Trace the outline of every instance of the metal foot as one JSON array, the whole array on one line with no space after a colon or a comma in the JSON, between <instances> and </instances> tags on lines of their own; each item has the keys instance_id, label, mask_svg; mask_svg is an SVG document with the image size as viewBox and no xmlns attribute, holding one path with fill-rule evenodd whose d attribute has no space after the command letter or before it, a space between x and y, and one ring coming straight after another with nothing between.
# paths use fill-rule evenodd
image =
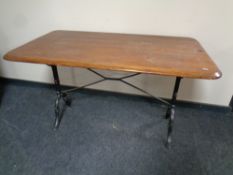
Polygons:
<instances>
[{"instance_id":1,"label":"metal foot","mask_svg":"<svg viewBox=\"0 0 233 175\"><path fill-rule=\"evenodd\" d=\"M172 141L171 134L172 136L173 126L175 114L175 110L173 106L170 111L170 113L168 125L167 141L167 147L169 148Z\"/></svg>"},{"instance_id":2,"label":"metal foot","mask_svg":"<svg viewBox=\"0 0 233 175\"><path fill-rule=\"evenodd\" d=\"M63 93L61 89L59 77L57 67L55 66L51 66L53 74L54 79L54 83L57 94L57 97L55 103L55 116L54 129L58 129L62 118L62 116L64 109L64 104L70 107L71 105L71 99L69 98L68 97L67 93L64 92ZM63 102L65 103L62 103Z\"/></svg>"},{"instance_id":3,"label":"metal foot","mask_svg":"<svg viewBox=\"0 0 233 175\"><path fill-rule=\"evenodd\" d=\"M60 107L59 107L61 96L60 94L57 94L57 98L55 102L55 116L54 129L57 129L59 127L60 121Z\"/></svg>"},{"instance_id":4,"label":"metal foot","mask_svg":"<svg viewBox=\"0 0 233 175\"><path fill-rule=\"evenodd\" d=\"M71 100L72 99L68 98L67 94L63 93L61 94L57 94L57 98L55 102L55 117L54 128L55 130L58 129L62 118L62 113L64 109L64 105L63 107L64 104L69 107L71 106ZM63 104L61 100L65 101L64 102Z\"/></svg>"}]
</instances>

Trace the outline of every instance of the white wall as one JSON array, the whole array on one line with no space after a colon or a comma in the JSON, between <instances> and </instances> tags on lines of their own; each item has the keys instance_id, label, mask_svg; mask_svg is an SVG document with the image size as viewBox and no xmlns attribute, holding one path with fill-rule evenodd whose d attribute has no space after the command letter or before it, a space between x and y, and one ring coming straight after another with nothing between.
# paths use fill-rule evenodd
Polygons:
<instances>
[{"instance_id":1,"label":"white wall","mask_svg":"<svg viewBox=\"0 0 233 175\"><path fill-rule=\"evenodd\" d=\"M97 31L146 34L186 36L193 37L200 41L200 42L209 54L219 66L223 73L223 77L219 80L198 80L184 79L179 94L179 99L198 102L222 105L228 105L233 92L233 33L233 0L131 0L46 0L0 0L0 57L2 57L7 51L50 31L61 29L68 30ZM52 78L49 66L31 64L7 62L1 59L0 64L0 70L1 76L5 77L28 80L43 82L52 82ZM170 97L171 93L171 86L174 82L174 78L162 78L158 76L145 75L129 80L141 87L156 95L164 97ZM67 84L80 85L94 80L97 77L82 69L59 68L63 84ZM138 93L130 88L119 84L111 83L105 83L93 88L98 88L131 93Z\"/></svg>"}]
</instances>

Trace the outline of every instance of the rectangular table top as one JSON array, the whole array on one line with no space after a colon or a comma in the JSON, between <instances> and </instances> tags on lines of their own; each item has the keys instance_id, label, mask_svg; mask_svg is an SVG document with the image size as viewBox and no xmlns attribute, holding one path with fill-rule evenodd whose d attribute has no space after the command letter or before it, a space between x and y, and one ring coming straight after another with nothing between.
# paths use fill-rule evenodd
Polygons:
<instances>
[{"instance_id":1,"label":"rectangular table top","mask_svg":"<svg viewBox=\"0 0 233 175\"><path fill-rule=\"evenodd\" d=\"M144 35L120 34L88 32L66 31L54 31L30 42L7 53L4 57L6 60L24 62L37 63L50 65L65 66L110 70L123 71L147 73L160 75L184 77L191 78L216 79L221 77L221 72L216 65L207 54L202 47L196 40L191 38Z\"/></svg>"}]
</instances>

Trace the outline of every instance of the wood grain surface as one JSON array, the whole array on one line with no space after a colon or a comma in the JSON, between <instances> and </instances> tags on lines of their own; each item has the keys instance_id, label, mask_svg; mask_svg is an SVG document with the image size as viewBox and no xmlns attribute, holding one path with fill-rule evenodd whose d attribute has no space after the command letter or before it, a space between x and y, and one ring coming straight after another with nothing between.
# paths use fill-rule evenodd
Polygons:
<instances>
[{"instance_id":1,"label":"wood grain surface","mask_svg":"<svg viewBox=\"0 0 233 175\"><path fill-rule=\"evenodd\" d=\"M185 77L189 78L216 79L221 77L221 72L202 47L196 40L191 38L144 35L121 34L89 32L67 31L54 31L9 52L3 58L10 61L26 62L61 66L65 66L87 68L93 68L98 69L146 73L159 75Z\"/></svg>"}]
</instances>

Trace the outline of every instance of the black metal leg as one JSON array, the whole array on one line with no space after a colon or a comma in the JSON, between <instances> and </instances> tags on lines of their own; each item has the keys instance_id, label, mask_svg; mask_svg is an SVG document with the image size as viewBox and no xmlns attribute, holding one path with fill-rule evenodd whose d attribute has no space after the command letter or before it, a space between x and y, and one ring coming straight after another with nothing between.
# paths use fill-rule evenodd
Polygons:
<instances>
[{"instance_id":1,"label":"black metal leg","mask_svg":"<svg viewBox=\"0 0 233 175\"><path fill-rule=\"evenodd\" d=\"M57 68L56 66L51 66L53 74L54 80L55 88L57 95L57 97L55 103L55 118L54 127L56 130L59 126L61 121L62 116L62 112L61 105L60 106L61 99L64 101L67 106L71 106L71 101L67 96L67 94L61 91L61 89L59 77L58 73Z\"/></svg>"},{"instance_id":2,"label":"black metal leg","mask_svg":"<svg viewBox=\"0 0 233 175\"><path fill-rule=\"evenodd\" d=\"M172 131L173 129L173 125L175 114L175 105L177 97L178 89L179 91L180 82L182 78L181 77L177 77L176 79L175 86L173 92L171 103L172 104L168 107L166 115L166 118L169 119L168 124L167 142L167 146L169 147L171 143L172 139L171 138Z\"/></svg>"}]
</instances>

